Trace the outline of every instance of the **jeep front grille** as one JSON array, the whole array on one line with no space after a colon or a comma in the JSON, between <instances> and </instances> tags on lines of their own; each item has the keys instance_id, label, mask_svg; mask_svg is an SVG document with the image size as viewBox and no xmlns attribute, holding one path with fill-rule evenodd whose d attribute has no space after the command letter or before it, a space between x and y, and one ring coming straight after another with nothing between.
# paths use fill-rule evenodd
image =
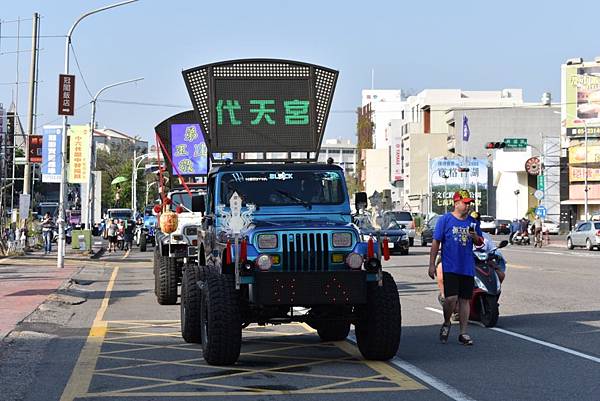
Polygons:
<instances>
[{"instance_id":1,"label":"jeep front grille","mask_svg":"<svg viewBox=\"0 0 600 401\"><path fill-rule=\"evenodd\" d=\"M282 271L328 271L329 262L328 235L325 233L291 233L287 234L282 234L282 246L283 250L282 257Z\"/></svg>"}]
</instances>

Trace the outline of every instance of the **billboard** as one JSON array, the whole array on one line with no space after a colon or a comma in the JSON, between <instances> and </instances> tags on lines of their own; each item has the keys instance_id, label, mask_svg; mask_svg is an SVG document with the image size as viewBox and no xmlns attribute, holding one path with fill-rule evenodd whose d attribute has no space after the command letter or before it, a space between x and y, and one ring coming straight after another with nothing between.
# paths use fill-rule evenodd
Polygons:
<instances>
[{"instance_id":1,"label":"billboard","mask_svg":"<svg viewBox=\"0 0 600 401\"><path fill-rule=\"evenodd\" d=\"M172 174L177 174L177 169L182 176L191 175L203 175L207 174L207 163L208 151L201 128L199 124L171 124L171 156L173 164L172 169Z\"/></svg>"},{"instance_id":2,"label":"billboard","mask_svg":"<svg viewBox=\"0 0 600 401\"><path fill-rule=\"evenodd\" d=\"M562 120L565 127L567 136L584 136L586 127L588 136L600 136L600 66L596 63L584 63L573 65L564 65L562 71L562 88L563 92L562 101Z\"/></svg>"},{"instance_id":3,"label":"billboard","mask_svg":"<svg viewBox=\"0 0 600 401\"><path fill-rule=\"evenodd\" d=\"M47 183L61 183L61 173L62 159L61 155L62 143L62 126L43 126L42 153L42 163L41 167L42 171L42 182Z\"/></svg>"},{"instance_id":4,"label":"billboard","mask_svg":"<svg viewBox=\"0 0 600 401\"><path fill-rule=\"evenodd\" d=\"M436 158L430 160L429 171L430 177L431 211L438 214L442 214L447 211L451 211L453 207L453 196L454 192L460 189L467 189L476 200L478 210L482 215L486 215L488 210L488 173L487 160L483 159L469 159L468 172L462 172L458 170L466 166L463 159L456 159Z\"/></svg>"}]
</instances>

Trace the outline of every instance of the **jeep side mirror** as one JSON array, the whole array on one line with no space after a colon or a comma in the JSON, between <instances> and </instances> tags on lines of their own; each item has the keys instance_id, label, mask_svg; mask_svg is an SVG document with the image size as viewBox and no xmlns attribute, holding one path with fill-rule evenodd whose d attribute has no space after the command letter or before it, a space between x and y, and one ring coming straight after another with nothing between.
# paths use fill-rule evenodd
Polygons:
<instances>
[{"instance_id":1,"label":"jeep side mirror","mask_svg":"<svg viewBox=\"0 0 600 401\"><path fill-rule=\"evenodd\" d=\"M506 240L502 240L499 244L497 248L499 249L500 248L506 247L508 245L508 241Z\"/></svg>"},{"instance_id":2,"label":"jeep side mirror","mask_svg":"<svg viewBox=\"0 0 600 401\"><path fill-rule=\"evenodd\" d=\"M356 192L355 195L355 207L357 211L357 213L362 209L366 209L368 200L366 192Z\"/></svg>"},{"instance_id":3,"label":"jeep side mirror","mask_svg":"<svg viewBox=\"0 0 600 401\"><path fill-rule=\"evenodd\" d=\"M205 199L204 195L194 195L192 198L192 212L200 212L203 214L205 213L206 209Z\"/></svg>"}]
</instances>

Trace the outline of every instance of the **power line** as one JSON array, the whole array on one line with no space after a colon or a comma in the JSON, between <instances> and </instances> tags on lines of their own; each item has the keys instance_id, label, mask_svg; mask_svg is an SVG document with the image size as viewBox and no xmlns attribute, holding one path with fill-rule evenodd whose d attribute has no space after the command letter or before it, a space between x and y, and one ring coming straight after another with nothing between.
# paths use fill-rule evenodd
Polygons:
<instances>
[{"instance_id":1,"label":"power line","mask_svg":"<svg viewBox=\"0 0 600 401\"><path fill-rule=\"evenodd\" d=\"M107 103L123 104L143 106L158 107L181 108L188 109L192 107L189 105L166 104L131 101L116 100L110 99L103 99L97 101Z\"/></svg>"},{"instance_id":2,"label":"power line","mask_svg":"<svg viewBox=\"0 0 600 401\"><path fill-rule=\"evenodd\" d=\"M77 67L78 70L85 87L91 99L93 96L88 86L80 67L76 53L74 47L71 42L70 46L72 50Z\"/></svg>"}]
</instances>

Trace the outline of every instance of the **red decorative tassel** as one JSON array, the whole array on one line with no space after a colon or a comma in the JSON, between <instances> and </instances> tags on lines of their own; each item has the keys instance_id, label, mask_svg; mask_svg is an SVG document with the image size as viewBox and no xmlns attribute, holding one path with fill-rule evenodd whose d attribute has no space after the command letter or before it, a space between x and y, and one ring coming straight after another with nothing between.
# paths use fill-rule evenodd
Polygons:
<instances>
[{"instance_id":1,"label":"red decorative tassel","mask_svg":"<svg viewBox=\"0 0 600 401\"><path fill-rule=\"evenodd\" d=\"M244 238L241 240L240 251L240 261L244 262L247 258L247 243L246 238Z\"/></svg>"},{"instance_id":2,"label":"red decorative tassel","mask_svg":"<svg viewBox=\"0 0 600 401\"><path fill-rule=\"evenodd\" d=\"M383 245L383 256L386 261L390 259L389 241L388 237L384 237L382 247Z\"/></svg>"},{"instance_id":3,"label":"red decorative tassel","mask_svg":"<svg viewBox=\"0 0 600 401\"><path fill-rule=\"evenodd\" d=\"M232 263L231 256L231 244L230 240L228 240L226 246L226 264L230 264Z\"/></svg>"},{"instance_id":4,"label":"red decorative tassel","mask_svg":"<svg viewBox=\"0 0 600 401\"><path fill-rule=\"evenodd\" d=\"M368 241L368 257L369 259L374 257L374 242L372 236Z\"/></svg>"}]
</instances>

